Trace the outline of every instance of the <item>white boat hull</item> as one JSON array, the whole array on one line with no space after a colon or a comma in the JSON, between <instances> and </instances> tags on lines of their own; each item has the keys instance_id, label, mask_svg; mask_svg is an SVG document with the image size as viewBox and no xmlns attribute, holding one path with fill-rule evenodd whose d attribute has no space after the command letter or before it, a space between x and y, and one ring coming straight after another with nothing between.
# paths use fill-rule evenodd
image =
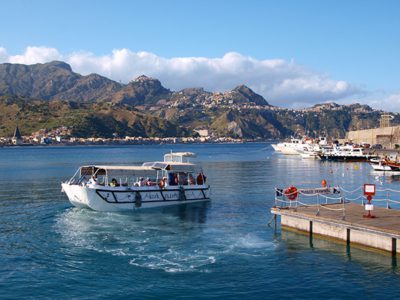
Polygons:
<instances>
[{"instance_id":1,"label":"white boat hull","mask_svg":"<svg viewBox=\"0 0 400 300\"><path fill-rule=\"evenodd\" d=\"M129 211L141 209L200 202L210 200L210 190L208 185L180 186L171 186L163 188L156 186L134 187L129 188L125 187L108 187L96 185L92 185L86 186L74 184L62 183L62 188L72 205L82 208L89 208L98 211Z\"/></svg>"},{"instance_id":2,"label":"white boat hull","mask_svg":"<svg viewBox=\"0 0 400 300\"><path fill-rule=\"evenodd\" d=\"M297 155L300 153L297 150L291 147L282 147L280 150L283 154L288 155Z\"/></svg>"},{"instance_id":3,"label":"white boat hull","mask_svg":"<svg viewBox=\"0 0 400 300\"><path fill-rule=\"evenodd\" d=\"M318 155L314 153L305 152L301 152L303 153L300 153L300 156L305 159L318 159Z\"/></svg>"},{"instance_id":4,"label":"white boat hull","mask_svg":"<svg viewBox=\"0 0 400 300\"><path fill-rule=\"evenodd\" d=\"M374 171L392 171L392 168L390 166L381 164L381 163L377 164L370 164Z\"/></svg>"},{"instance_id":5,"label":"white boat hull","mask_svg":"<svg viewBox=\"0 0 400 300\"><path fill-rule=\"evenodd\" d=\"M277 144L271 144L272 148L277 152L278 152L282 151L280 150L280 146Z\"/></svg>"}]
</instances>

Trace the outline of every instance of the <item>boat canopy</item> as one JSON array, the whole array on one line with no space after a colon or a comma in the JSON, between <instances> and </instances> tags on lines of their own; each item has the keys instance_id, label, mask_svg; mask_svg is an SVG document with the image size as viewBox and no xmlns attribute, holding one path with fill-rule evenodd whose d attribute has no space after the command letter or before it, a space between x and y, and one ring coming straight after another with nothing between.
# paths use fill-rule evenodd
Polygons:
<instances>
[{"instance_id":1,"label":"boat canopy","mask_svg":"<svg viewBox=\"0 0 400 300\"><path fill-rule=\"evenodd\" d=\"M107 166L98 165L94 166L82 166L80 169L80 175L83 176L87 175L90 176L94 175L121 176L146 176L149 174L154 174L155 171L160 170L179 172L195 172L195 165L190 163L181 163L151 162L147 162L140 166L115 166L111 165Z\"/></svg>"},{"instance_id":2,"label":"boat canopy","mask_svg":"<svg viewBox=\"0 0 400 300\"><path fill-rule=\"evenodd\" d=\"M96 175L103 176L107 175L110 176L114 175L125 176L144 176L148 174L154 173L154 169L150 167L140 166L103 166L100 165L96 166L82 166L80 169L80 176L89 175L89 176Z\"/></svg>"},{"instance_id":3,"label":"boat canopy","mask_svg":"<svg viewBox=\"0 0 400 300\"><path fill-rule=\"evenodd\" d=\"M195 171L195 165L190 163L170 162L145 162L144 164L143 162L143 167L150 167L156 170L176 171L177 172L191 172Z\"/></svg>"}]
</instances>

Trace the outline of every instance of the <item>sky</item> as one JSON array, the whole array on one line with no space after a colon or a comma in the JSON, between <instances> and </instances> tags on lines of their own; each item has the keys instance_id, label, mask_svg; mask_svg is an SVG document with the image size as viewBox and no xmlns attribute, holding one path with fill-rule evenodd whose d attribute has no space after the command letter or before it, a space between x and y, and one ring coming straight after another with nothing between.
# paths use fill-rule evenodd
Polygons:
<instances>
[{"instance_id":1,"label":"sky","mask_svg":"<svg viewBox=\"0 0 400 300\"><path fill-rule=\"evenodd\" d=\"M75 72L85 75L95 73L126 83L142 74L158 78L167 89L176 90L191 87L202 87L210 91L227 91L240 84L245 84L264 97L270 104L286 107L307 107L317 103L332 101L339 103L365 103L379 109L400 112L400 1L383 0L379 1L365 0L343 1L283 0L279 1L259 0L185 0L112 1L78 0L1 0L0 5L3 14L0 20L0 62L31 64L59 60L68 62Z\"/></svg>"}]
</instances>

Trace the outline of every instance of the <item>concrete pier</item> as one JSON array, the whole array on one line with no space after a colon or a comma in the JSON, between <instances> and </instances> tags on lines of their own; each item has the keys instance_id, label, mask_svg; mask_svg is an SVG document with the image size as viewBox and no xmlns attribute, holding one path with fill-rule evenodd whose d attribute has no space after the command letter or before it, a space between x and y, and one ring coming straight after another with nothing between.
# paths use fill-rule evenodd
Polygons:
<instances>
[{"instance_id":1,"label":"concrete pier","mask_svg":"<svg viewBox=\"0 0 400 300\"><path fill-rule=\"evenodd\" d=\"M345 216L343 219L343 211L340 211L344 204L328 204L324 206L328 209L321 208L318 216L316 207L302 206L296 208L286 208L272 207L271 212L276 215L280 215L282 228L290 228L309 233L310 235L323 236L338 240L344 241L349 244L356 244L390 252L394 254L400 253L400 211L378 207L375 206L373 213L377 218L364 218L365 211L363 206L359 204L347 203L345 206Z\"/></svg>"}]
</instances>

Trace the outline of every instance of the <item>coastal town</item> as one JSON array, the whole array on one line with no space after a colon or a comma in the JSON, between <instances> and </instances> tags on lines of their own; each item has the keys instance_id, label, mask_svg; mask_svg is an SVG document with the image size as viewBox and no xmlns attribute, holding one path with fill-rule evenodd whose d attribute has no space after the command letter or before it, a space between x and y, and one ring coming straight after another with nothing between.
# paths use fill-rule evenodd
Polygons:
<instances>
[{"instance_id":1,"label":"coastal town","mask_svg":"<svg viewBox=\"0 0 400 300\"><path fill-rule=\"evenodd\" d=\"M91 137L85 138L72 136L69 128L64 126L53 130L42 129L27 136L21 134L20 130L17 126L12 137L0 137L0 147L9 146L63 146L86 145L123 145L146 144L167 144L190 143L233 143L254 142L261 141L261 139L252 139L225 137L217 137L210 135L207 130L198 130L195 137L134 137L130 136L120 137L117 135L111 138L95 137Z\"/></svg>"}]
</instances>

